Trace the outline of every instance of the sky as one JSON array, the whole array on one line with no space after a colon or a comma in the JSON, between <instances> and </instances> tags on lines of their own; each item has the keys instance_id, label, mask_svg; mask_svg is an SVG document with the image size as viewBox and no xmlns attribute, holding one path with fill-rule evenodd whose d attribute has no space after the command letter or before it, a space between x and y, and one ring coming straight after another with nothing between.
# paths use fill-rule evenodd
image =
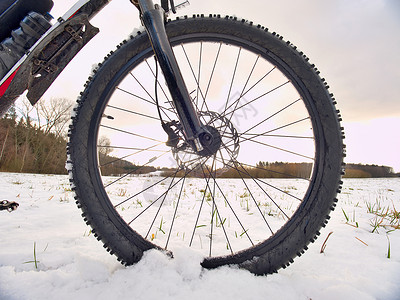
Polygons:
<instances>
[{"instance_id":1,"label":"sky","mask_svg":"<svg viewBox=\"0 0 400 300\"><path fill-rule=\"evenodd\" d=\"M178 11L178 15L206 14L211 13L227 14L250 20L280 34L303 51L318 68L326 79L338 103L338 108L341 112L346 135L347 155L346 162L385 165L393 167L396 172L400 172L400 129L400 34L400 0L334 0L330 1L310 0L296 1L292 0L270 1L248 0L192 0L190 5ZM100 34L79 53L44 96L45 98L58 97L77 98L94 64L102 61L105 55L140 26L137 10L128 0L114 0L91 22L100 29ZM51 14L57 18L76 2L71 0L56 0Z\"/></svg>"}]
</instances>

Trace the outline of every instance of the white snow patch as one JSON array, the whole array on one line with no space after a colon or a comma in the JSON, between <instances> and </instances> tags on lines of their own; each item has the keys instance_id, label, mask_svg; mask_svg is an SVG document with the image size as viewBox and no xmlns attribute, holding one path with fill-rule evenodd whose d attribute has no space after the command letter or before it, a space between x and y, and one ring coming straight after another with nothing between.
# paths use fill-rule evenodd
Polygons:
<instances>
[{"instance_id":1,"label":"white snow patch","mask_svg":"<svg viewBox=\"0 0 400 300\"><path fill-rule=\"evenodd\" d=\"M203 270L199 264L201 258L198 253L181 248L175 250L173 259L161 252L153 250L146 253L141 261L134 266L124 267L118 263L115 257L108 254L90 232L90 228L85 225L75 204L69 187L68 176L0 173L0 187L2 199L19 202L19 209L12 213L0 211L0 300L30 299L119 299L191 299L390 299L398 299L400 292L398 281L400 277L400 230L388 233L382 228L378 228L379 233L371 233L375 216L367 212L367 204L378 201L382 207L400 207L400 179L364 179L344 180L344 187L337 206L327 227L321 231L321 236L302 257L296 259L290 267L280 270L276 274L265 276L255 276L247 271L232 267L222 267L215 270ZM327 241L325 253L321 254L320 249L329 232L334 232ZM357 222L358 228L348 225L342 209L346 212L353 226ZM35 243L36 249L37 270L34 262L33 249ZM389 238L391 249L391 259L387 258Z\"/></svg>"}]
</instances>

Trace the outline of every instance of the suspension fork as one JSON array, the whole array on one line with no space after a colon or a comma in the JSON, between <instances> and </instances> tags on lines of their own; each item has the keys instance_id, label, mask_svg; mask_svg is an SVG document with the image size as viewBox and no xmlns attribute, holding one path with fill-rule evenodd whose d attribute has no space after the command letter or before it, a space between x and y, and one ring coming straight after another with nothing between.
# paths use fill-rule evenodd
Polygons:
<instances>
[{"instance_id":1,"label":"suspension fork","mask_svg":"<svg viewBox=\"0 0 400 300\"><path fill-rule=\"evenodd\" d=\"M203 150L203 146L207 146L211 144L213 137L200 121L185 83L166 33L164 18L165 17L164 10L158 5L154 5L152 0L140 0L132 2L138 4L141 15L141 20L146 29L152 45L155 55L166 80L167 85L171 95L179 120L183 127L185 137L195 149L194 150L199 152Z\"/></svg>"}]
</instances>

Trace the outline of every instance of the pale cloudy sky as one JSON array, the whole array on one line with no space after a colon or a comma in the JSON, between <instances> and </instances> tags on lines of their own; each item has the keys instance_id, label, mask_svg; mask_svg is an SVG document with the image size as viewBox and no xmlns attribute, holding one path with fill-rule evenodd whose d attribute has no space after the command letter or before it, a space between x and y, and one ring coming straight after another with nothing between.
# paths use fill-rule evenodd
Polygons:
<instances>
[{"instance_id":1,"label":"pale cloudy sky","mask_svg":"<svg viewBox=\"0 0 400 300\"><path fill-rule=\"evenodd\" d=\"M314 0L282 0L278 1L242 0L191 0L191 5L181 10L177 14L210 13L228 14L251 20L279 33L301 49L320 70L322 76L326 78L338 102L338 107L343 115L348 156L346 162L386 165L394 167L396 171L400 172L400 83L400 0L332 0L328 1ZM128 0L114 0L92 21L102 32L81 52L45 95L45 97L66 97L75 99L81 90L93 64L102 61L104 56L136 28L140 26L137 11ZM71 0L55 0L55 6L52 13L55 17L62 15L75 1Z\"/></svg>"}]
</instances>

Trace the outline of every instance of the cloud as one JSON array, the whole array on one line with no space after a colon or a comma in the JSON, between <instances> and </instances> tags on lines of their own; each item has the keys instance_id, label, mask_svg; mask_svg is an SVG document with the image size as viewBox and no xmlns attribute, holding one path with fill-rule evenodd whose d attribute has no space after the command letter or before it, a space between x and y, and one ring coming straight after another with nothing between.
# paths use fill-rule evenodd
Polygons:
<instances>
[{"instance_id":1,"label":"cloud","mask_svg":"<svg viewBox=\"0 0 400 300\"><path fill-rule=\"evenodd\" d=\"M331 91L335 94L343 114L348 121L356 121L382 117L400 117L400 102L398 98L400 91L400 67L400 37L398 33L400 28L400 2L396 0L342 0L326 1L314 0L294 1L290 0L270 1L247 0L246 2L240 1L217 1L206 0L192 2L190 13L202 11L214 11L236 15L266 26L272 31L276 31L291 41L309 56L311 61L319 68L322 76L326 78L331 87Z\"/></svg>"},{"instance_id":2,"label":"cloud","mask_svg":"<svg viewBox=\"0 0 400 300\"><path fill-rule=\"evenodd\" d=\"M248 0L244 1L218 0L191 0L191 6L178 12L182 14L215 13L235 15L251 20L281 34L295 44L310 57L311 61L316 64L330 85L337 99L345 121L348 149L348 162L386 164L394 167L399 171L398 157L400 137L396 130L400 127L400 54L400 0L334 0L330 1L312 0L295 1L291 0L271 1ZM95 19L96 25L100 26L101 32L77 57L55 83L45 97L66 96L73 99L77 96L90 71L92 64L102 61L104 55L110 51L136 27L140 25L137 12L127 0L114 0ZM74 4L75 0L56 1L52 14L57 18Z\"/></svg>"},{"instance_id":3,"label":"cloud","mask_svg":"<svg viewBox=\"0 0 400 300\"><path fill-rule=\"evenodd\" d=\"M398 32L400 28L400 2L396 0L339 0L329 1L311 0L297 1L287 0L266 2L257 0L239 1L192 0L190 6L180 11L181 14L186 14L215 12L235 15L249 19L268 27L273 31L277 31L296 45L310 57L311 62L315 63L328 82L339 103L339 107L347 121L366 120L379 117L400 117L400 102L398 98L400 91L400 54L400 36ZM61 90L75 99L93 64L97 63L136 27L140 25L136 9L126 0L114 0L93 21L102 31L78 56L67 69L49 93L53 95ZM65 12L76 0L57 1L52 12L56 17ZM69 81L68 90L60 81Z\"/></svg>"}]
</instances>

